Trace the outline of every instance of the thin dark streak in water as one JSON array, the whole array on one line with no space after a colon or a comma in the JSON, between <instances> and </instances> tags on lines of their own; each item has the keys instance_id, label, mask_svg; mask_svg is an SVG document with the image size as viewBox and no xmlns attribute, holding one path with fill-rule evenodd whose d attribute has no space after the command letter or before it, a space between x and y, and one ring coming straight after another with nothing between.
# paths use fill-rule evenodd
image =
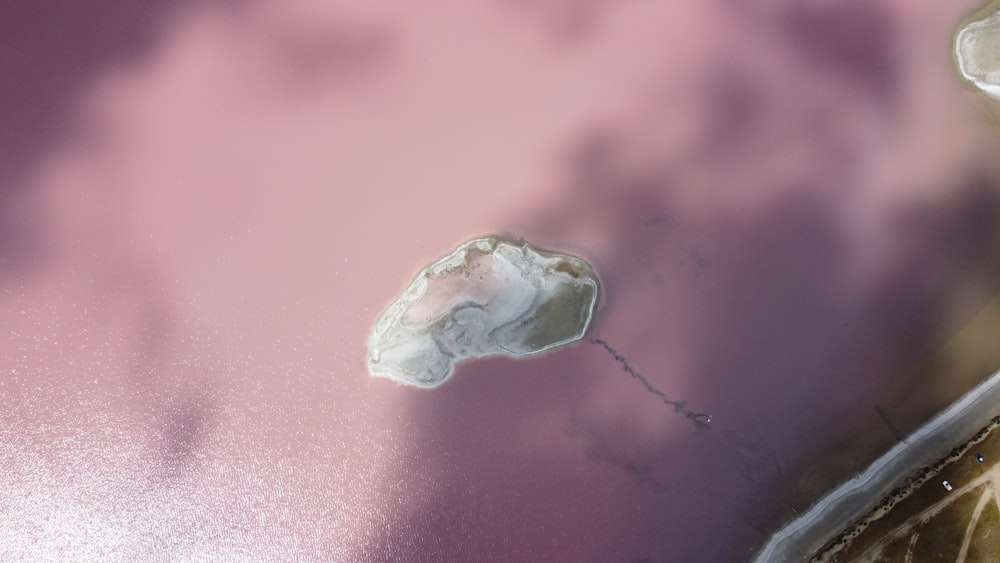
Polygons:
<instances>
[{"instance_id":1,"label":"thin dark streak in water","mask_svg":"<svg viewBox=\"0 0 1000 563\"><path fill-rule=\"evenodd\" d=\"M680 413L693 422L698 429L708 429L712 418L711 414L690 411L687 407L687 400L671 400L665 393L651 384L649 380L630 365L623 355L605 341L598 338L590 338L591 342L604 348L623 368L631 377L641 382L647 391L659 397L665 405L673 407L674 412Z\"/></svg>"},{"instance_id":2,"label":"thin dark streak in water","mask_svg":"<svg viewBox=\"0 0 1000 563\"><path fill-rule=\"evenodd\" d=\"M879 406L875 404L874 408L879 417L897 440L899 442L904 442L905 438L900 431L891 420L885 411Z\"/></svg>"}]
</instances>

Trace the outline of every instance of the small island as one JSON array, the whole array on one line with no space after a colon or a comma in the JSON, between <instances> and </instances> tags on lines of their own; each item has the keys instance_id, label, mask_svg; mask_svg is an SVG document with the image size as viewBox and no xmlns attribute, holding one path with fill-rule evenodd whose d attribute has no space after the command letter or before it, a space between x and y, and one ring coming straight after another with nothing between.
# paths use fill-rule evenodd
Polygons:
<instances>
[{"instance_id":1,"label":"small island","mask_svg":"<svg viewBox=\"0 0 1000 563\"><path fill-rule=\"evenodd\" d=\"M425 388L437 387L451 376L457 363L467 359L496 355L519 357L538 354L583 338L591 326L600 291L597 277L592 267L581 258L535 247L527 242L494 234L465 242L449 255L422 269L404 292L387 307L377 320L368 341L368 365L371 376L385 377L404 384Z\"/></svg>"}]
</instances>

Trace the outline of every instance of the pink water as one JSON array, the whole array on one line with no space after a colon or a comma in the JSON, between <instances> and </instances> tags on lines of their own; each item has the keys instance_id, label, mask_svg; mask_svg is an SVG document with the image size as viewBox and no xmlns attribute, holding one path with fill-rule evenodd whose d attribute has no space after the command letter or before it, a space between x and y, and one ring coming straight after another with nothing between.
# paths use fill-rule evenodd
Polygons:
<instances>
[{"instance_id":1,"label":"pink water","mask_svg":"<svg viewBox=\"0 0 1000 563\"><path fill-rule=\"evenodd\" d=\"M972 2L752 2L628 3L515 0L471 5L290 2L94 4L88 9L19 8L0 24L0 165L0 554L2 559L174 559L734 561L745 558L772 530L893 440L872 407L879 405L906 430L974 384L974 379L918 378L909 368L971 318L1000 287L1000 186L993 161L997 148L979 99L956 81L948 59L951 33ZM704 431L646 391L601 347L585 342L530 361L491 359L461 366L451 382L433 391L413 390L365 374L365 340L371 323L418 269L475 235L501 231L584 256L602 276L605 294L593 335L609 342L658 389L713 419Z\"/></svg>"}]
</instances>

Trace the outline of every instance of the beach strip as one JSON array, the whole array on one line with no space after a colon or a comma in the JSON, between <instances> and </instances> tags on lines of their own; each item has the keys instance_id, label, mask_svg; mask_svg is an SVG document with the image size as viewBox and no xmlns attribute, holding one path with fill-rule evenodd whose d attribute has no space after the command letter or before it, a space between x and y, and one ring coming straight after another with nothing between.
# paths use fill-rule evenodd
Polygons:
<instances>
[{"instance_id":1,"label":"beach strip","mask_svg":"<svg viewBox=\"0 0 1000 563\"><path fill-rule=\"evenodd\" d=\"M806 512L777 531L768 541L758 554L755 561L764 563L801 561L811 556L833 538L847 528L849 524L863 517L875 508L876 503L907 478L937 460L944 458L959 444L968 441L980 430L989 425L1000 404L1000 370L982 382L872 463L867 469L838 486L811 506Z\"/></svg>"}]
</instances>

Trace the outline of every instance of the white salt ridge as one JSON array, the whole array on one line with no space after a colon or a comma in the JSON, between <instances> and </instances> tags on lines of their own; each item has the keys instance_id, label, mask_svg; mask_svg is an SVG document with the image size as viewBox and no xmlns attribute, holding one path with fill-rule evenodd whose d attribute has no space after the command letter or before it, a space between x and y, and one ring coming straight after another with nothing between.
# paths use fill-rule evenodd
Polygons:
<instances>
[{"instance_id":1,"label":"white salt ridge","mask_svg":"<svg viewBox=\"0 0 1000 563\"><path fill-rule=\"evenodd\" d=\"M1000 14L994 13L983 19L970 22L958 32L955 42L955 55L961 75L990 97L1000 99Z\"/></svg>"},{"instance_id":2,"label":"white salt ridge","mask_svg":"<svg viewBox=\"0 0 1000 563\"><path fill-rule=\"evenodd\" d=\"M493 236L471 240L461 245L451 254L423 269L404 292L378 318L368 342L368 362L371 375L385 377L405 384L427 388L438 386L452 375L456 363L468 359L500 354L517 357L541 353L583 338L589 329L599 296L599 284L592 268L583 260L569 255L538 249L525 242Z\"/></svg>"}]
</instances>

